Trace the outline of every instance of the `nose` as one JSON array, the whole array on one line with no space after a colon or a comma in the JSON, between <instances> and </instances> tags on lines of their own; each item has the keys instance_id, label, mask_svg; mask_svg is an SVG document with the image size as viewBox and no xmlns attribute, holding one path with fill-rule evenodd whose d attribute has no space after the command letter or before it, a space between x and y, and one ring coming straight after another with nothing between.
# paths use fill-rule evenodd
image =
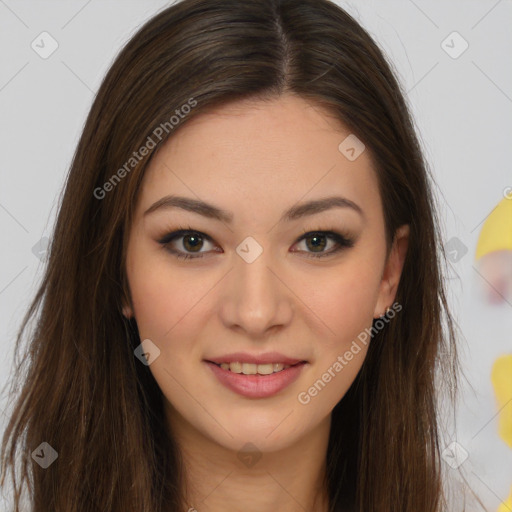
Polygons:
<instances>
[{"instance_id":1,"label":"nose","mask_svg":"<svg viewBox=\"0 0 512 512\"><path fill-rule=\"evenodd\" d=\"M266 337L269 333L283 328L290 323L293 316L293 295L283 271L279 266L269 260L265 251L254 261L249 263L240 257L235 258L234 267L225 278L222 287L220 311L221 320L227 328L242 331L247 337L258 339Z\"/></svg>"}]
</instances>

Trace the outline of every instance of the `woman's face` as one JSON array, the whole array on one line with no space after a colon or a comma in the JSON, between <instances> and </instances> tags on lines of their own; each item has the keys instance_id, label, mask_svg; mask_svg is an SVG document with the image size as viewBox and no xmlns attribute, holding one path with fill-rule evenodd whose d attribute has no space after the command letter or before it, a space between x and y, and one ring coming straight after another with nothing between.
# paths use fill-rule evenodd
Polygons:
<instances>
[{"instance_id":1,"label":"woman's face","mask_svg":"<svg viewBox=\"0 0 512 512\"><path fill-rule=\"evenodd\" d=\"M366 354L373 317L378 317L393 303L406 247L405 235L386 261L385 228L377 181L368 152L357 146L342 127L317 106L293 95L266 102L239 102L193 119L159 148L144 177L129 238L126 270L133 302L124 309L125 316L135 315L141 340L150 339L153 345L144 345L146 351L160 350L149 367L164 395L170 424L211 440L224 447L237 451L249 441L262 451L274 451L290 445L327 422L332 409L345 394L360 369ZM182 197L181 208L161 199ZM330 204L305 205L328 198L338 198ZM284 370L279 363L305 362ZM191 231L173 238L169 235L181 229ZM236 365L244 360L263 364Z\"/></svg>"}]
</instances>

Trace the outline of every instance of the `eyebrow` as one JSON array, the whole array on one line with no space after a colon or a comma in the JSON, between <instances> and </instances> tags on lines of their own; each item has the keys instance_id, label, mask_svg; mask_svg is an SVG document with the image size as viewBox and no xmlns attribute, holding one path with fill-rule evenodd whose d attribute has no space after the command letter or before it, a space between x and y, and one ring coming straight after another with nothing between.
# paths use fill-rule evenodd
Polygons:
<instances>
[{"instance_id":1,"label":"eyebrow","mask_svg":"<svg viewBox=\"0 0 512 512\"><path fill-rule=\"evenodd\" d=\"M232 212L224 210L213 205L200 200L179 196L169 195L160 199L150 206L143 214L145 216L157 210L165 209L178 208L201 215L205 217L231 224L234 216ZM333 196L325 198L319 199L295 205L283 213L279 222L290 222L306 216L313 215L336 207L341 208L349 208L358 213L364 218L365 216L363 210L355 203L349 199L338 196Z\"/></svg>"}]
</instances>

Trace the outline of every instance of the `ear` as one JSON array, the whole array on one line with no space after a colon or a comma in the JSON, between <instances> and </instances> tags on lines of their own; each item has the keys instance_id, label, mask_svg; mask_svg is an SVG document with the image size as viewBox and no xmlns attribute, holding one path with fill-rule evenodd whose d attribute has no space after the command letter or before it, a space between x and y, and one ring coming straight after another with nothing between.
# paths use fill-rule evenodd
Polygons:
<instances>
[{"instance_id":1,"label":"ear","mask_svg":"<svg viewBox=\"0 0 512 512\"><path fill-rule=\"evenodd\" d=\"M374 312L374 318L378 318L384 314L387 308L393 304L396 294L402 271L408 246L410 229L408 225L402 225L396 230L392 245L383 273L379 289L378 298Z\"/></svg>"},{"instance_id":2,"label":"ear","mask_svg":"<svg viewBox=\"0 0 512 512\"><path fill-rule=\"evenodd\" d=\"M129 320L129 319L133 317L133 312L130 306L126 306L125 304L122 308L122 312L124 317Z\"/></svg>"},{"instance_id":3,"label":"ear","mask_svg":"<svg viewBox=\"0 0 512 512\"><path fill-rule=\"evenodd\" d=\"M124 293L121 301L122 305L122 313L124 317L128 320L134 316L133 309L131 305L131 299L129 299L126 295L126 293Z\"/></svg>"},{"instance_id":4,"label":"ear","mask_svg":"<svg viewBox=\"0 0 512 512\"><path fill-rule=\"evenodd\" d=\"M121 290L120 298L121 306L122 313L125 318L129 320L134 316L131 295L131 291L125 275L123 275L123 282Z\"/></svg>"}]
</instances>

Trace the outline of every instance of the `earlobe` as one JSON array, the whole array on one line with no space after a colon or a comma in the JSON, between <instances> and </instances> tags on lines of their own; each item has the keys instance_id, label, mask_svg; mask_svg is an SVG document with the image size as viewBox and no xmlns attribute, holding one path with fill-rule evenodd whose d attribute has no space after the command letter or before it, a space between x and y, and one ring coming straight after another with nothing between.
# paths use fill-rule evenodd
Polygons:
<instances>
[{"instance_id":1,"label":"earlobe","mask_svg":"<svg viewBox=\"0 0 512 512\"><path fill-rule=\"evenodd\" d=\"M131 294L130 290L128 286L124 287L120 297L120 301L121 309L123 316L129 321L134 315L132 305Z\"/></svg>"},{"instance_id":2,"label":"earlobe","mask_svg":"<svg viewBox=\"0 0 512 512\"><path fill-rule=\"evenodd\" d=\"M380 318L394 301L400 280L408 248L410 228L409 225L402 225L396 230L392 247L382 277L379 296L374 313L374 318Z\"/></svg>"},{"instance_id":3,"label":"earlobe","mask_svg":"<svg viewBox=\"0 0 512 512\"><path fill-rule=\"evenodd\" d=\"M131 307L125 305L125 306L122 307L122 312L124 317L129 320L130 319L133 317L133 312L131 308Z\"/></svg>"}]
</instances>

